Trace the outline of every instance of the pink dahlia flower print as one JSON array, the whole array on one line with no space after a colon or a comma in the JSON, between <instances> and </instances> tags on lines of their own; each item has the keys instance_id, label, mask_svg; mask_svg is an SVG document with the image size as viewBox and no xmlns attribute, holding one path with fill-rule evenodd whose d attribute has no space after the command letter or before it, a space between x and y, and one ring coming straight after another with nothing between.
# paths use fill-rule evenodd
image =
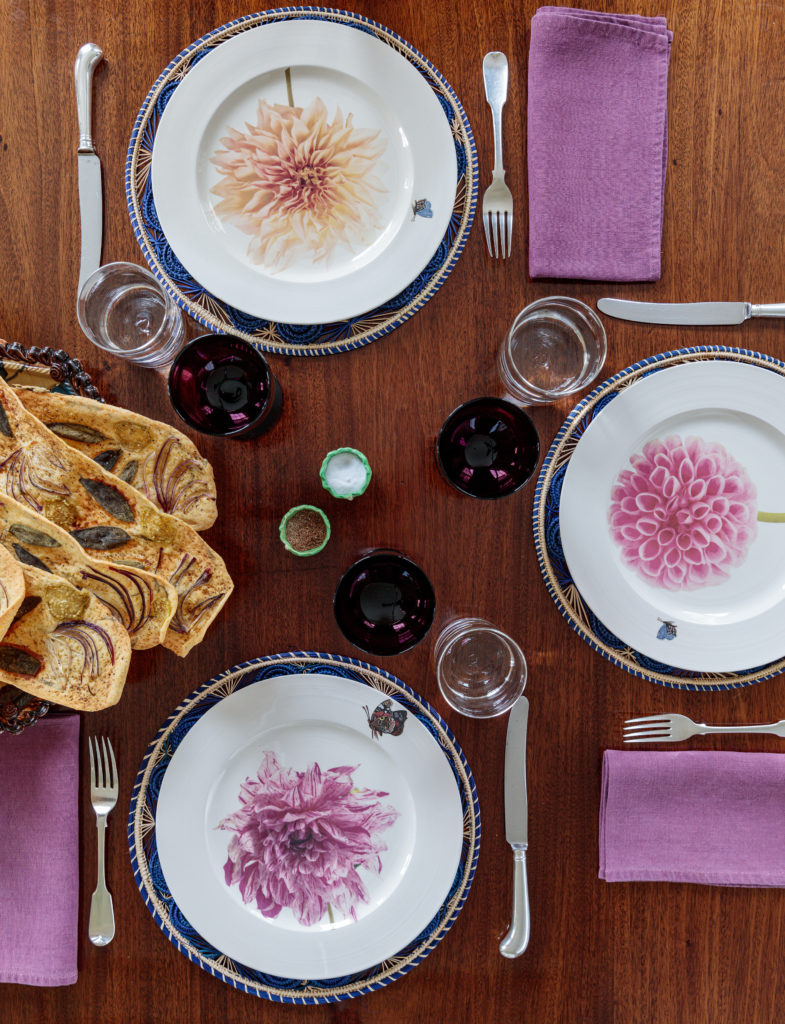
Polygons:
<instances>
[{"instance_id":1,"label":"pink dahlia flower print","mask_svg":"<svg viewBox=\"0 0 785 1024\"><path fill-rule=\"evenodd\" d=\"M693 590L725 581L729 576L729 570L742 564L757 533L756 490L745 469L720 444L707 442L697 437L682 438L676 435L648 442L641 453L630 457L631 468L623 469L612 488L609 515L611 535L620 548L624 562L650 584L670 590Z\"/></svg>"},{"instance_id":2,"label":"pink dahlia flower print","mask_svg":"<svg viewBox=\"0 0 785 1024\"><path fill-rule=\"evenodd\" d=\"M273 751L265 751L255 779L247 778L240 791L240 808L222 820L218 827L236 833L230 840L224 871L226 885L238 885L244 903L254 902L263 916L275 919L283 908L290 908L301 925L311 926L333 910L356 919L356 905L369 900L368 891L357 869L362 868L380 875L382 867L381 853L388 848L379 836L397 820L399 812L379 799L389 794L355 786L351 776L357 767L341 766L322 771L316 762L303 771L282 767Z\"/></svg>"},{"instance_id":3,"label":"pink dahlia flower print","mask_svg":"<svg viewBox=\"0 0 785 1024\"><path fill-rule=\"evenodd\" d=\"M381 230L377 205L380 197L388 191L374 171L387 144L378 131L362 131L354 127L352 113L344 117L339 107L331 123L324 102L317 97L307 108L274 104L259 99L256 124L245 123L245 132L228 126L228 135L220 141L225 148L216 151L211 160L221 173L221 180L210 190L221 199L214 207L218 217L251 236L247 254L252 262L279 271L297 259L306 258L314 262L324 259L341 243L352 249Z\"/></svg>"}]
</instances>

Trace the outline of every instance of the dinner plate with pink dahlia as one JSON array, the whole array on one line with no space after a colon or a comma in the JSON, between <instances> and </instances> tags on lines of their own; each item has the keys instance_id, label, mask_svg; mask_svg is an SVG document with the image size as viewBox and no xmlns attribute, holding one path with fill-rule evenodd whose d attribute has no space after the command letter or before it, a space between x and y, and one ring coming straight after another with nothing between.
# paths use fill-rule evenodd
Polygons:
<instances>
[{"instance_id":1,"label":"dinner plate with pink dahlia","mask_svg":"<svg viewBox=\"0 0 785 1024\"><path fill-rule=\"evenodd\" d=\"M755 364L707 358L653 371L619 393L595 415L578 441L565 473L560 502L560 533L566 560L586 614L595 616L617 641L663 665L700 672L736 672L785 657L785 416L785 382L781 376Z\"/></svg>"}]
</instances>

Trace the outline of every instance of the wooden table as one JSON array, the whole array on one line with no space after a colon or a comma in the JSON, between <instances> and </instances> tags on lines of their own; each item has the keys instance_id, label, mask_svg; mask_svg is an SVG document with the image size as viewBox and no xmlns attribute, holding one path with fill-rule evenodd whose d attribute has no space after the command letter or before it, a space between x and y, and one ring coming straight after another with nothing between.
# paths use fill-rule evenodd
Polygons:
<instances>
[{"instance_id":1,"label":"wooden table","mask_svg":"<svg viewBox=\"0 0 785 1024\"><path fill-rule=\"evenodd\" d=\"M272 433L245 446L196 438L216 470L221 517L206 539L225 557L237 590L204 642L182 662L162 648L135 655L122 703L84 722L83 735L104 730L114 739L121 767L121 801L109 825L108 876L116 907L117 937L108 948L93 948L87 939L87 913L94 877L94 820L83 784L79 983L54 990L4 986L0 1013L7 1022L285 1021L418 1021L713 1022L768 1022L778 1018L785 988L780 967L785 932L785 894L780 890L717 888L672 884L608 884L597 879L600 770L603 749L620 746L621 720L631 715L678 709L702 720L765 721L782 717L782 677L728 694L678 693L635 678L594 653L564 622L542 583L531 535L532 486L501 502L481 502L462 497L440 479L433 456L434 438L445 415L467 397L501 393L494 364L499 343L513 315L533 298L560 292L592 302L606 293L658 300L745 299L761 303L785 299L785 145L783 139L785 16L781 5L738 0L632 5L640 14L666 14L674 37L669 83L670 140L661 282L625 286L528 279L525 154L527 53L534 3L506 0L422 3L417 0L358 0L354 8L393 28L430 58L456 89L476 133L482 187L490 178L491 132L479 66L486 50L502 49L510 56L511 86L505 113L506 162L517 209L511 262L489 260L479 222L446 285L418 314L386 338L353 353L317 359L270 358L286 394L284 415ZM334 623L331 600L339 575L363 549L381 545L401 548L427 569L438 596L432 635L408 654L379 661L435 704L453 727L473 769L482 809L482 848L474 886L454 928L432 954L406 977L367 997L329 1007L283 1008L239 993L194 967L166 941L142 903L130 867L124 825L132 782L151 737L181 697L222 669L255 656L298 648L356 655ZM0 36L0 207L2 211L0 336L29 345L61 346L81 359L108 399L177 425L161 376L103 356L82 337L74 312L80 241L76 170L76 120L72 68L80 44L95 40L106 53L94 82L95 130L105 181L104 259L142 260L127 216L123 182L126 148L137 110L158 73L188 43L246 10L225 0L212 2L8 0ZM439 697L430 660L432 638L454 611L485 616L520 640L528 659L532 944L522 958L508 962L497 953L510 913L510 854L505 842L502 795L505 718L476 723L452 713ZM609 321L608 375L649 354L692 344L719 343L785 356L781 321L708 329L648 328ZM328 500L334 535L322 556L299 560L286 555L276 536L281 513L296 502ZM364 449L374 468L373 486L361 500L340 507L320 490L318 470L324 452L344 443ZM570 408L568 401L533 410L545 451ZM777 739L743 738L733 742L697 741L695 747L778 751ZM597 2L596 7L625 11L631 5Z\"/></svg>"}]
</instances>

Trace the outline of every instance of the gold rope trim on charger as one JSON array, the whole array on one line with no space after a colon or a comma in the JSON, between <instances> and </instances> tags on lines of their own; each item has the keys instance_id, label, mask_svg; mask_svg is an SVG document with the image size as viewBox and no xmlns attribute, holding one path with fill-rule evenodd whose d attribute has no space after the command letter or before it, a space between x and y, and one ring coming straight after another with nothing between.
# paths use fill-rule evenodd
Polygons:
<instances>
[{"instance_id":1,"label":"gold rope trim on charger","mask_svg":"<svg viewBox=\"0 0 785 1024\"><path fill-rule=\"evenodd\" d=\"M576 428L582 427L598 404L612 392L620 392L652 371L689 362L722 360L761 366L785 377L785 369L763 357L743 351L711 351L675 353L667 358L653 362L646 362L623 377L606 381L586 402L552 452L548 468L541 482L537 506L535 510L536 540L542 569L553 597L560 605L564 615L583 639L636 676L642 675L677 689L727 690L729 684L738 686L757 681L761 676L761 670L738 673L702 673L692 676L684 676L656 671L636 661L634 648L611 648L591 631L585 602L574 583L562 589L555 575L545 541L544 512L553 476L571 457L581 437L575 435ZM785 669L785 658L766 666L765 676L775 675Z\"/></svg>"},{"instance_id":2,"label":"gold rope trim on charger","mask_svg":"<svg viewBox=\"0 0 785 1024\"><path fill-rule=\"evenodd\" d=\"M287 988L274 988L242 976L235 970L207 958L177 930L170 920L168 908L154 892L143 841L154 828L146 797L151 773L161 760L170 734L184 716L207 696L217 694L227 696L233 692L238 682L253 666L247 666L220 677L210 686L186 701L158 741L148 760L138 791L133 835L138 869L144 885L144 898L166 924L179 949L186 950L193 959L209 968L210 973L222 975L231 983L292 1001L293 997L308 997L348 995L368 988L369 980L364 978L347 985L334 987L314 986L295 992ZM460 758L453 756L455 748L440 722L422 707L432 725L437 729L439 746L451 754L450 761L460 778L462 792L470 794L463 822L463 842L467 848L464 870L460 885L449 902L443 905L444 913L442 922L407 956L396 956L382 962L385 968L371 980L374 986L419 960L451 926L453 912L463 899L472 876L472 867L477 840L477 819L471 795L472 789L465 766ZM368 681L376 691L391 696L398 694L410 698L405 689L386 677L348 662L337 661L336 665L344 665ZM322 659L292 656L260 663L266 665L330 665ZM233 962L222 955L227 964Z\"/></svg>"},{"instance_id":3,"label":"gold rope trim on charger","mask_svg":"<svg viewBox=\"0 0 785 1024\"><path fill-rule=\"evenodd\" d=\"M146 98L144 116L137 126L128 177L134 184L132 195L133 214L138 226L138 238L146 259L154 265L157 272L187 311L218 330L241 338L252 343L264 340L272 352L291 349L291 345L279 337L272 339L240 330L212 303L213 308L203 304L211 297L205 294L197 301L184 294L163 267L148 243L147 232L139 201L150 172L153 151L144 145L147 128L159 97L166 85L184 79L196 55L205 49L211 49L231 37L263 24L292 20L292 13L268 11L216 32L201 44L188 51L170 70ZM303 350L312 353L331 351L338 345L353 343L370 337L393 322L402 322L411 317L439 288L452 269L456 254L464 246L466 228L472 213L472 204L465 199L473 194L474 166L469 156L463 175L457 183L453 214L463 205L461 218L443 265L419 294L406 305L388 313L378 322L374 321L349 338L304 345ZM428 74L428 82L448 103L453 112L452 135L460 139L464 151L470 154L472 150L464 119L453 95L438 82L430 78L432 65L412 48L408 47L390 31L374 24L368 26L375 36L400 53L419 70ZM344 15L326 9L318 12L320 19L350 25L367 25L362 19ZM361 324L370 317L361 315L357 320Z\"/></svg>"}]
</instances>

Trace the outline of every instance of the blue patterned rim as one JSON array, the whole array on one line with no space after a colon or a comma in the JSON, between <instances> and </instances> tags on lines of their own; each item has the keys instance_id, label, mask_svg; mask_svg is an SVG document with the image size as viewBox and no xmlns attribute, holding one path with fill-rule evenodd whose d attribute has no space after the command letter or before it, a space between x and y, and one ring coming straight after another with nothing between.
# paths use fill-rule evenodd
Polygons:
<instances>
[{"instance_id":1,"label":"blue patterned rim","mask_svg":"<svg viewBox=\"0 0 785 1024\"><path fill-rule=\"evenodd\" d=\"M148 748L134 784L129 816L128 837L132 867L139 890L156 923L176 948L204 970L241 991L279 1002L310 1005L351 999L379 989L407 973L430 953L453 925L471 887L479 854L481 830L478 796L469 766L452 732L437 711L393 675L357 660L335 655L301 652L291 652L251 660L226 670L188 695L169 716ZM221 700L238 690L264 680L300 673L328 675L357 681L399 702L424 725L440 746L454 774L461 797L464 833L459 866L445 902L422 933L391 959L358 974L319 981L282 978L251 969L229 959L203 939L183 916L168 890L158 858L155 826L157 802L166 769L180 743L198 720Z\"/></svg>"},{"instance_id":2,"label":"blue patterned rim","mask_svg":"<svg viewBox=\"0 0 785 1024\"><path fill-rule=\"evenodd\" d=\"M785 363L771 356L746 350L722 346L700 346L658 354L629 366L601 384L574 408L556 435L540 472L534 501L533 524L538 561L548 589L561 613L571 626L590 646L616 665L643 679L672 688L696 691L719 691L739 688L769 679L785 670L785 658L740 672L722 673L704 673L680 669L650 658L635 650L614 635L591 610L582 597L571 575L562 548L559 517L562 484L572 455L581 437L589 425L618 394L635 381L667 367L695 361L725 360L759 366L785 377Z\"/></svg>"},{"instance_id":3,"label":"blue patterned rim","mask_svg":"<svg viewBox=\"0 0 785 1024\"><path fill-rule=\"evenodd\" d=\"M393 31L364 16L332 8L287 7L246 15L211 31L179 53L156 80L137 115L128 150L125 174L126 196L133 229L150 269L185 312L211 331L232 334L248 341L264 351L295 356L327 355L353 350L385 336L416 313L440 288L460 256L473 221L477 196L477 155L471 127L459 99L442 74L426 58ZM225 39L261 25L295 19L325 20L343 24L372 35L400 53L421 73L436 95L449 122L456 150L458 180L454 208L445 236L425 269L401 293L362 316L322 325L280 325L240 312L212 295L190 276L170 247L159 222L152 193L150 170L156 131L165 106L191 67Z\"/></svg>"}]
</instances>

